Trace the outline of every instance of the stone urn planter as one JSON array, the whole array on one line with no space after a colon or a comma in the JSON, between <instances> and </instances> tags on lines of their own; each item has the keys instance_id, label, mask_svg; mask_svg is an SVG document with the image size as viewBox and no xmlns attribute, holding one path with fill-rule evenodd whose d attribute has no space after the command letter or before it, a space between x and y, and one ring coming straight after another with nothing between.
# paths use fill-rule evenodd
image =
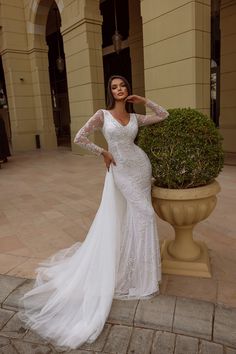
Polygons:
<instances>
[{"instance_id":1,"label":"stone urn planter","mask_svg":"<svg viewBox=\"0 0 236 354\"><path fill-rule=\"evenodd\" d=\"M219 182L215 181L208 185L189 189L172 189L162 188L154 186L152 190L152 198L154 208L159 217L173 226L175 233L175 239L166 241L162 245L161 251L162 259L162 267L163 273L172 274L186 275L207 277L211 277L210 263L207 248L203 242L193 240L193 229L196 224L209 216L215 207L217 199L216 195L220 190Z\"/></svg>"},{"instance_id":2,"label":"stone urn planter","mask_svg":"<svg viewBox=\"0 0 236 354\"><path fill-rule=\"evenodd\" d=\"M197 110L189 108L169 109L169 117L163 121L153 125L141 128L138 138L138 144L147 154L151 162L154 181L152 192L153 204L155 210L159 217L172 225L175 232L175 240L171 240L168 234L161 248L162 258L162 273L208 277L211 277L210 262L206 244L193 239L193 228L199 222L207 218L213 210L216 204L216 196L221 188L215 179L219 174L224 164L224 154L222 146L222 137L211 119Z\"/></svg>"}]
</instances>

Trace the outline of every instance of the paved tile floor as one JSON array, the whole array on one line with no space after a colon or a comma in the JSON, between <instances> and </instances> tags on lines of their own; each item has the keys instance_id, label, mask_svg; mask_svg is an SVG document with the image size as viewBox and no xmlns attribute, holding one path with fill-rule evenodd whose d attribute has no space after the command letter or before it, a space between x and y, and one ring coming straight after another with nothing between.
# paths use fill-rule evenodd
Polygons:
<instances>
[{"instance_id":1,"label":"paved tile floor","mask_svg":"<svg viewBox=\"0 0 236 354\"><path fill-rule=\"evenodd\" d=\"M105 172L102 158L74 155L68 149L49 152L38 151L18 154L0 169L0 326L0 354L53 353L62 352L61 348L55 348L30 331L25 330L17 316L18 301L22 294L32 286L35 268L40 260L61 249L69 246L78 241L83 241L95 214L100 200ZM236 354L236 227L235 208L236 186L236 167L232 158L218 178L222 188L216 209L208 219L198 225L195 230L195 237L206 242L210 251L213 277L208 279L174 276L163 276L160 295L153 299L144 301L114 301L107 323L102 334L94 344L84 346L78 350L72 350L71 354L101 353L164 354ZM158 218L158 226L160 241L174 236L170 226Z\"/></svg>"},{"instance_id":2,"label":"paved tile floor","mask_svg":"<svg viewBox=\"0 0 236 354\"><path fill-rule=\"evenodd\" d=\"M78 241L83 242L99 204L104 180L105 170L102 157L73 155L69 150L62 149L57 151L47 152L38 151L18 154L11 158L8 164L4 164L0 172L0 274L10 275L27 278L33 278L35 269L39 261L61 249L69 246ZM164 275L161 287L162 294L188 297L236 307L236 219L235 215L236 197L236 166L226 165L218 180L221 185L222 190L218 197L217 206L209 218L196 226L194 233L196 239L205 241L209 249L211 259L213 278L207 279L180 276ZM170 225L158 218L158 228L160 240L173 238L173 231Z\"/></svg>"},{"instance_id":3,"label":"paved tile floor","mask_svg":"<svg viewBox=\"0 0 236 354\"><path fill-rule=\"evenodd\" d=\"M74 354L180 354L236 354L236 309L214 304L210 302L165 295L160 295L148 300L138 301L122 301L114 300L108 319L101 334L93 344L85 344L78 349L70 350L56 347L41 338L30 330L27 330L18 317L19 301L22 295L32 287L34 281L12 276L0 275L0 354L36 354L66 352Z\"/></svg>"}]
</instances>

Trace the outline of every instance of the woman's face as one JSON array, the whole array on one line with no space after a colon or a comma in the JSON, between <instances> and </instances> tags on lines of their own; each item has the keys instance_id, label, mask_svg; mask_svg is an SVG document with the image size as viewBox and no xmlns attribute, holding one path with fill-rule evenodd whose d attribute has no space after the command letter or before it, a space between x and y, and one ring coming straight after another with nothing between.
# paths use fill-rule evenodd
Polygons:
<instances>
[{"instance_id":1,"label":"woman's face","mask_svg":"<svg viewBox=\"0 0 236 354\"><path fill-rule=\"evenodd\" d=\"M111 85L111 91L115 100L117 101L121 101L125 99L128 95L128 92L127 87L124 81L118 78L116 78L112 80Z\"/></svg>"}]
</instances>

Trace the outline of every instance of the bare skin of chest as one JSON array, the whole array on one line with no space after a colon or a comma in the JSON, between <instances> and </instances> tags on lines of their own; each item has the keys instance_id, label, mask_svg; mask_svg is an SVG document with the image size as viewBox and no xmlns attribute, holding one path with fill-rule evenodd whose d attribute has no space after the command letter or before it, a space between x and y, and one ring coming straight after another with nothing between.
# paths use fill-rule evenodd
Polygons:
<instances>
[{"instance_id":1,"label":"bare skin of chest","mask_svg":"<svg viewBox=\"0 0 236 354\"><path fill-rule=\"evenodd\" d=\"M110 111L110 112L115 119L120 123L123 125L127 125L128 124L130 119L130 115L128 114L117 114L116 112Z\"/></svg>"}]
</instances>

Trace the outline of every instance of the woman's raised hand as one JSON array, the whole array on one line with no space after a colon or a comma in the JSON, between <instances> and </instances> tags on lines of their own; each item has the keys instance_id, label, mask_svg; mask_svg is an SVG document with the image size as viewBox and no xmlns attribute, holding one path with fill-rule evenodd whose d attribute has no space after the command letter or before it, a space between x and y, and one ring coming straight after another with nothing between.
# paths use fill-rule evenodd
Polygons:
<instances>
[{"instance_id":1,"label":"woman's raised hand","mask_svg":"<svg viewBox=\"0 0 236 354\"><path fill-rule=\"evenodd\" d=\"M129 102L131 103L138 104L140 103L145 104L146 104L146 98L141 96L135 95L130 95L124 100Z\"/></svg>"},{"instance_id":2,"label":"woman's raised hand","mask_svg":"<svg viewBox=\"0 0 236 354\"><path fill-rule=\"evenodd\" d=\"M116 165L116 163L111 153L105 150L102 153L104 160L105 163L108 171L109 173L110 164L113 163L111 164Z\"/></svg>"}]
</instances>

